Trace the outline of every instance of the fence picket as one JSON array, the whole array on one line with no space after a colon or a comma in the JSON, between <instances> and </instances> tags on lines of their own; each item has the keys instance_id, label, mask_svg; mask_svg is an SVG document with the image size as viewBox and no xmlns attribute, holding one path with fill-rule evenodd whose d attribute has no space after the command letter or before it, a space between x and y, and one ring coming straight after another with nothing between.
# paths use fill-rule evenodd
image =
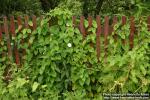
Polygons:
<instances>
[{"instance_id":1,"label":"fence picket","mask_svg":"<svg viewBox=\"0 0 150 100\"><path fill-rule=\"evenodd\" d=\"M88 16L88 28L91 28L92 26L92 16Z\"/></svg>"},{"instance_id":2,"label":"fence picket","mask_svg":"<svg viewBox=\"0 0 150 100\"><path fill-rule=\"evenodd\" d=\"M104 27L104 47L105 57L105 61L106 63L107 50L108 39L107 39L109 31L109 18L110 17L106 16L105 16L104 20L105 18Z\"/></svg>"},{"instance_id":3,"label":"fence picket","mask_svg":"<svg viewBox=\"0 0 150 100\"><path fill-rule=\"evenodd\" d=\"M28 21L29 21L29 17L27 15L24 17L25 21L25 28L29 28Z\"/></svg>"},{"instance_id":4,"label":"fence picket","mask_svg":"<svg viewBox=\"0 0 150 100\"><path fill-rule=\"evenodd\" d=\"M83 41L85 39L86 35L86 31L84 25L84 16L81 16L80 18L80 22L79 29L83 36Z\"/></svg>"},{"instance_id":5,"label":"fence picket","mask_svg":"<svg viewBox=\"0 0 150 100\"><path fill-rule=\"evenodd\" d=\"M127 20L126 16L122 16L122 26L124 26L125 25ZM126 40L124 38L122 41L123 46L124 45L126 44Z\"/></svg>"},{"instance_id":6,"label":"fence picket","mask_svg":"<svg viewBox=\"0 0 150 100\"><path fill-rule=\"evenodd\" d=\"M14 16L11 16L10 19L10 30L12 37L15 37L15 27Z\"/></svg>"},{"instance_id":7,"label":"fence picket","mask_svg":"<svg viewBox=\"0 0 150 100\"><path fill-rule=\"evenodd\" d=\"M32 16L33 28L31 29L35 30L37 26L36 20L36 16L34 15Z\"/></svg>"},{"instance_id":8,"label":"fence picket","mask_svg":"<svg viewBox=\"0 0 150 100\"><path fill-rule=\"evenodd\" d=\"M148 31L150 31L150 15L148 18L148 23L147 21L148 25Z\"/></svg>"},{"instance_id":9,"label":"fence picket","mask_svg":"<svg viewBox=\"0 0 150 100\"><path fill-rule=\"evenodd\" d=\"M101 29L101 25L100 16L97 16L96 19L97 25L96 38L96 46L97 58L99 62L100 60L99 61L100 58L100 41Z\"/></svg>"},{"instance_id":10,"label":"fence picket","mask_svg":"<svg viewBox=\"0 0 150 100\"><path fill-rule=\"evenodd\" d=\"M22 29L23 28L22 21L20 16L17 17L18 30L20 33Z\"/></svg>"},{"instance_id":11,"label":"fence picket","mask_svg":"<svg viewBox=\"0 0 150 100\"><path fill-rule=\"evenodd\" d=\"M129 39L130 49L132 49L134 45L134 36L135 28L134 17L130 17L130 32Z\"/></svg>"}]
</instances>

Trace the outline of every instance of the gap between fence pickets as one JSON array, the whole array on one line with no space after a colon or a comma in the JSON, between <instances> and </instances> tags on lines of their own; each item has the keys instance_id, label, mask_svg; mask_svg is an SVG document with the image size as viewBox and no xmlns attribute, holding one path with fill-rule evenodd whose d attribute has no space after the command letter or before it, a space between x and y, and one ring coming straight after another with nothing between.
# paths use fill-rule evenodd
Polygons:
<instances>
[{"instance_id":1,"label":"gap between fence pickets","mask_svg":"<svg viewBox=\"0 0 150 100\"><path fill-rule=\"evenodd\" d=\"M104 27L101 26L101 24L100 20L101 20L100 16L97 16L96 19L97 25L97 29L95 33L96 35L96 46L97 58L99 61L100 55L100 37L102 34L100 33L104 33L104 44L105 60L107 57L107 50L108 40L107 38L109 34L110 34L114 31L114 27L117 22L117 19L116 15L113 19L112 27L111 25L110 27L109 21L109 17L107 16L104 17ZM14 37L16 36L15 29L15 20L13 16L10 19L10 31L7 29L9 29L8 25L8 21L7 17L5 17L3 18L4 24L1 26L0 24L0 39L2 42L2 38L3 34L1 33L5 33L5 35L7 40L8 56L11 59L13 55L12 51L10 35L9 32L12 33L11 36ZM37 26L37 17L34 15L32 16L32 20L33 26L29 26L28 21L29 23L29 16L26 15L24 18L24 25L23 24L22 22L22 18L20 17L21 16L17 17L17 23L20 33L23 28L23 27L24 26L24 28L31 28L29 29L35 30ZM88 35L89 32L87 31L91 26L92 28L92 18L90 15L88 18L88 23L89 25L87 29L85 28L84 23L85 17L83 16L80 17L80 22L79 26L77 25L76 24L76 18L77 17L73 16L73 25L74 27L78 27L80 31L83 35L83 40L85 39L86 35ZM134 17L130 17L130 32L129 41L130 49L132 49L134 45L133 41L134 41L135 26ZM19 50L17 50L17 45L18 44L14 43L14 48L15 62L16 64L20 64ZM122 16L122 26L126 24L127 20L128 19L124 16ZM148 26L148 31L150 31L150 15L147 19ZM122 40L123 44L125 45L127 41L126 40ZM117 40L117 36L114 36L114 39ZM25 55L25 50L23 50L23 55ZM22 43L23 45L24 41L22 38ZM41 21L43 18L43 16L41 16ZM91 43L91 46L93 46L93 43Z\"/></svg>"}]
</instances>

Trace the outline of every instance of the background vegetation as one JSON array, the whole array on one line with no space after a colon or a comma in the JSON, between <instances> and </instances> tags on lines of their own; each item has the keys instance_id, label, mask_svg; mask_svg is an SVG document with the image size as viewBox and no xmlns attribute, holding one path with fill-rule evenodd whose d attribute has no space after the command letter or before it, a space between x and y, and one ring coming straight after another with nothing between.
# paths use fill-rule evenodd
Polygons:
<instances>
[{"instance_id":1,"label":"background vegetation","mask_svg":"<svg viewBox=\"0 0 150 100\"><path fill-rule=\"evenodd\" d=\"M70 10L76 15L82 15L86 16L90 15L94 16L99 14L102 15L107 15L120 14L131 15L135 14L139 15L148 14L150 11L149 12L150 6L150 1L148 0L0 0L0 2L3 2L0 5L1 6L0 10L0 14L3 15L8 15L21 13L24 14L41 14L48 11L56 8L56 7L69 9Z\"/></svg>"}]
</instances>

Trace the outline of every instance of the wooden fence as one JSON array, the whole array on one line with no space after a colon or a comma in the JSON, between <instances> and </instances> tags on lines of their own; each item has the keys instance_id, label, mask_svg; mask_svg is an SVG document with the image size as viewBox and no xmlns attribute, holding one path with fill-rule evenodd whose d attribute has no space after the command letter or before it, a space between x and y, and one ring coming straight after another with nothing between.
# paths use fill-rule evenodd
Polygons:
<instances>
[{"instance_id":1,"label":"wooden fence","mask_svg":"<svg viewBox=\"0 0 150 100\"><path fill-rule=\"evenodd\" d=\"M20 65L20 60L21 56L19 50L17 48L17 43L14 43L14 46L11 45L11 37L15 37L16 35L15 30L18 29L20 31L25 28L29 28L33 30L35 30L37 26L37 18L36 16L32 16L31 20L29 17L30 16L24 16L24 18L20 17L20 16L15 20L13 16L8 19L9 18L5 17L3 19L3 23L0 24L0 42L2 42L4 38L6 39L7 43L7 49L8 53L6 54L2 54L2 56L8 56L8 58L14 57L12 58L16 59L14 60L17 65ZM100 49L101 51L100 44L100 37L103 32L104 34L104 49L105 53L107 49L106 47L108 43L107 36L113 32L114 30L113 28L116 23L117 23L118 19L116 16L112 19L112 24L110 24L110 21L108 16L105 16L104 19L104 25L101 24L101 18L102 17L98 16L96 18L97 25L96 38L96 46L97 58L101 57L100 56ZM76 27L76 26L79 27L80 32L83 34L83 38L85 38L87 34L87 28L85 28L84 24L84 20L85 20L84 16L82 16L80 17L80 21L79 25L76 25L76 18L74 15L72 18L73 22L73 26ZM129 40L130 48L134 48L133 47L134 34L136 30L135 25L134 17L130 17L129 19L130 23L130 31ZM92 27L92 22L93 20L91 16L89 16L87 20L88 20L88 28ZM125 25L127 22L127 18L124 16L123 15L121 19L122 25ZM150 17L148 17L147 19L148 27L147 25L149 32L150 30ZM33 25L31 28L28 23L29 20L32 21ZM123 42L124 43L125 43L124 39Z\"/></svg>"}]
</instances>

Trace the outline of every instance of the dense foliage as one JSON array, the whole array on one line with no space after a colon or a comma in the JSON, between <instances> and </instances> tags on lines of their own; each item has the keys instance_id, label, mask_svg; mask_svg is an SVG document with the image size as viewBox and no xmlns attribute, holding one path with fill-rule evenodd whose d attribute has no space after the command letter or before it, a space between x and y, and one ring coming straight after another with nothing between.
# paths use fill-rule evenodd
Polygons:
<instances>
[{"instance_id":1,"label":"dense foliage","mask_svg":"<svg viewBox=\"0 0 150 100\"><path fill-rule=\"evenodd\" d=\"M21 13L22 14L35 14L37 15L42 14L58 7L60 8L64 8L68 9L74 13L75 15L79 15L83 14L86 18L89 15L95 16L99 14L104 15L122 14L127 15L139 14L138 15L144 14L144 15L149 13L150 11L150 1L148 0L0 0L1 4L0 2L1 9L0 7L0 14L3 15L9 15L13 14L18 15Z\"/></svg>"},{"instance_id":2,"label":"dense foliage","mask_svg":"<svg viewBox=\"0 0 150 100\"><path fill-rule=\"evenodd\" d=\"M1 6L0 11L0 17L3 15L7 15L7 16L12 14L13 15L22 15L27 14L32 15L30 14L35 14L37 15L42 13L41 4L39 1L40 0L0 0L1 4L0 2L0 8Z\"/></svg>"},{"instance_id":3,"label":"dense foliage","mask_svg":"<svg viewBox=\"0 0 150 100\"><path fill-rule=\"evenodd\" d=\"M5 58L1 58L0 69L0 95L0 99L9 100L14 100L12 99L21 100L38 100L89 100L93 99L98 100L102 100L102 93L105 92L109 93L112 92L118 93L125 92L125 93L130 92L134 93L141 92L150 92L150 66L149 62L150 50L150 32L147 31L147 25L144 16L139 23L137 20L138 31L135 36L134 43L134 47L131 51L129 48L128 39L130 31L129 24L122 26L118 23L115 27L115 31L108 38L109 43L108 44L107 57L105 60L104 53L104 38L105 37L101 36L101 53L100 62L97 60L95 47L96 41L96 34L95 34L97 26L96 21L93 21L93 24L89 31L94 34L88 34L84 41L81 32L72 26L72 14L70 11L57 8L46 15L44 19L39 23L38 28L31 33L31 29L25 29L20 33L16 30L18 36L12 39L20 45L22 37L24 38L24 44L19 46L18 49L26 49L26 54L27 55L23 56L21 68L17 70L17 66ZM3 80L3 73L6 66L10 65L9 66L12 74L11 75L13 80L6 84ZM53 20L53 23L51 23L51 27L49 28L48 20ZM122 43L122 39L126 39L126 43L124 46ZM114 35L117 36L117 42L113 39ZM4 49L0 48L1 52L7 50L6 47ZM88 25L87 21L85 21L85 27L89 26ZM5 47L5 42L0 44ZM91 41L94 46L90 46ZM32 26L31 22L28 23Z\"/></svg>"}]
</instances>

